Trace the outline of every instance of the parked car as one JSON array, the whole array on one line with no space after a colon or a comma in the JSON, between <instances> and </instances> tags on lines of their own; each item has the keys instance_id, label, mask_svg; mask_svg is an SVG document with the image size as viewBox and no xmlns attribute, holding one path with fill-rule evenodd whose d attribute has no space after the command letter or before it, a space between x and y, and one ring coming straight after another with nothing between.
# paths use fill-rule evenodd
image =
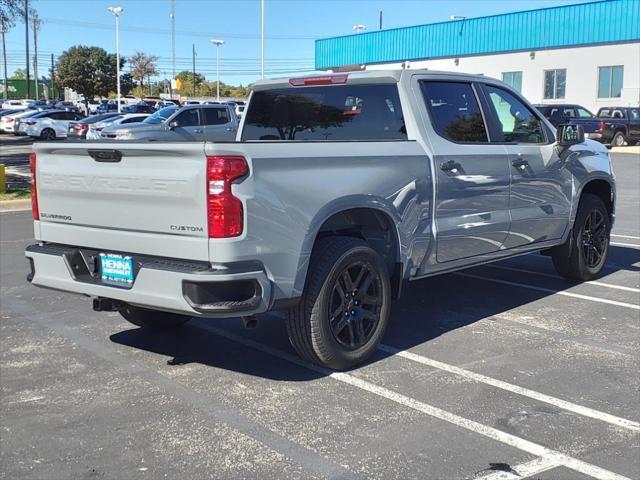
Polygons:
<instances>
[{"instance_id":1,"label":"parked car","mask_svg":"<svg viewBox=\"0 0 640 480\"><path fill-rule=\"evenodd\" d=\"M18 110L14 113L0 117L0 131L7 133L14 133L17 131L16 126L16 120L28 115L32 115L38 111L27 109L26 108Z\"/></svg>"},{"instance_id":2,"label":"parked car","mask_svg":"<svg viewBox=\"0 0 640 480\"><path fill-rule=\"evenodd\" d=\"M601 119L600 130L602 135L601 142L617 147L622 146L626 143L629 145L633 145L640 141L640 107L603 107L599 109L597 116Z\"/></svg>"},{"instance_id":3,"label":"parked car","mask_svg":"<svg viewBox=\"0 0 640 480\"><path fill-rule=\"evenodd\" d=\"M5 110L17 110L26 109L28 105L24 105L21 100L5 100L2 104L2 109Z\"/></svg>"},{"instance_id":4,"label":"parked car","mask_svg":"<svg viewBox=\"0 0 640 480\"><path fill-rule=\"evenodd\" d=\"M116 112L111 112L113 113L98 114L86 117L76 122L73 121L69 123L67 134L67 139L86 139L90 127L94 124L122 115Z\"/></svg>"},{"instance_id":5,"label":"parked car","mask_svg":"<svg viewBox=\"0 0 640 480\"><path fill-rule=\"evenodd\" d=\"M100 136L103 129L107 127L114 121L121 117L121 116L125 114L114 112L110 112L115 114L115 116L90 124L86 134L86 140L100 140Z\"/></svg>"},{"instance_id":6,"label":"parked car","mask_svg":"<svg viewBox=\"0 0 640 480\"><path fill-rule=\"evenodd\" d=\"M592 112L582 106L574 104L564 104L542 105L533 105L556 127L561 124L568 123L575 118L595 118Z\"/></svg>"},{"instance_id":7,"label":"parked car","mask_svg":"<svg viewBox=\"0 0 640 480\"><path fill-rule=\"evenodd\" d=\"M34 138L51 141L60 138L66 138L68 129L69 122L79 120L84 117L78 112L63 110L41 118L30 118L25 129L26 134Z\"/></svg>"},{"instance_id":8,"label":"parked car","mask_svg":"<svg viewBox=\"0 0 640 480\"><path fill-rule=\"evenodd\" d=\"M43 111L44 110L48 110L52 108L50 104L47 101L41 100L30 103L27 108L33 110Z\"/></svg>"},{"instance_id":9,"label":"parked car","mask_svg":"<svg viewBox=\"0 0 640 480\"><path fill-rule=\"evenodd\" d=\"M233 109L229 106L223 105L198 105L179 107L166 107L156 112L147 118L141 123L121 128L114 132L115 138L122 140L182 141L230 141L235 139L238 126L238 120Z\"/></svg>"},{"instance_id":10,"label":"parked car","mask_svg":"<svg viewBox=\"0 0 640 480\"><path fill-rule=\"evenodd\" d=\"M80 113L80 109L72 102L64 101L60 101L55 104L54 108L60 110L64 110L70 112Z\"/></svg>"},{"instance_id":11,"label":"parked car","mask_svg":"<svg viewBox=\"0 0 640 480\"><path fill-rule=\"evenodd\" d=\"M150 114L155 112L155 108L144 103L139 104L129 105L122 108L121 111L125 113L145 113Z\"/></svg>"},{"instance_id":12,"label":"parked car","mask_svg":"<svg viewBox=\"0 0 640 480\"><path fill-rule=\"evenodd\" d=\"M130 113L122 115L116 119L114 119L105 127L104 127L100 133L100 139L106 140L107 139L119 140L119 133L124 131L122 129L132 125L138 124L151 115L149 114Z\"/></svg>"},{"instance_id":13,"label":"parked car","mask_svg":"<svg viewBox=\"0 0 640 480\"><path fill-rule=\"evenodd\" d=\"M97 107L96 112L100 114L105 113L113 112L117 112L118 108L117 107L117 100L108 100L107 102L103 103ZM126 100L122 99L120 100L121 110L125 108L128 104Z\"/></svg>"},{"instance_id":14,"label":"parked car","mask_svg":"<svg viewBox=\"0 0 640 480\"><path fill-rule=\"evenodd\" d=\"M22 136L27 135L26 129L29 125L33 125L38 118L44 118L49 116L54 113L61 112L59 110L46 109L48 110L32 110L31 113L15 119L14 124L14 135L18 135Z\"/></svg>"},{"instance_id":15,"label":"parked car","mask_svg":"<svg viewBox=\"0 0 640 480\"><path fill-rule=\"evenodd\" d=\"M175 102L171 100L162 100L155 103L154 107L157 111L165 107L171 106L175 106L179 105Z\"/></svg>"},{"instance_id":16,"label":"parked car","mask_svg":"<svg viewBox=\"0 0 640 480\"><path fill-rule=\"evenodd\" d=\"M273 309L288 309L286 324L290 341L304 360L335 369L348 369L364 361L375 351L389 321L391 301L399 297L405 282L537 251L550 255L559 274L577 281L591 280L600 273L606 261L615 207L615 184L607 149L597 142L585 140L578 125L564 125L556 131L516 90L486 76L409 69L392 71L368 71L256 82L237 141L224 143L129 142L114 150L113 143L70 144L59 150L47 144L36 145L31 160L36 187L33 193L36 243L26 248L32 284L92 296L95 311L117 311L135 325L151 328L176 328L194 316L211 318L242 317L246 325L255 324L255 316ZM172 115L196 115L186 107Z\"/></svg>"}]
</instances>

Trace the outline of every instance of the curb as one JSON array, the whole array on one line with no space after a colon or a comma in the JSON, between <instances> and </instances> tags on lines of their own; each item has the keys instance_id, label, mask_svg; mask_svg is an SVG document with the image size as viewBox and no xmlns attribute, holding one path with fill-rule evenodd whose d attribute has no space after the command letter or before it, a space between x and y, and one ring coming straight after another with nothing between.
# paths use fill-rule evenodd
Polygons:
<instances>
[{"instance_id":1,"label":"curb","mask_svg":"<svg viewBox=\"0 0 640 480\"><path fill-rule=\"evenodd\" d=\"M617 153L638 154L640 154L640 146L628 146L624 147L614 147L609 150L610 152Z\"/></svg>"},{"instance_id":2,"label":"curb","mask_svg":"<svg viewBox=\"0 0 640 480\"><path fill-rule=\"evenodd\" d=\"M23 211L31 209L31 199L20 199L18 200L14 200L0 201L0 213L4 212Z\"/></svg>"}]
</instances>

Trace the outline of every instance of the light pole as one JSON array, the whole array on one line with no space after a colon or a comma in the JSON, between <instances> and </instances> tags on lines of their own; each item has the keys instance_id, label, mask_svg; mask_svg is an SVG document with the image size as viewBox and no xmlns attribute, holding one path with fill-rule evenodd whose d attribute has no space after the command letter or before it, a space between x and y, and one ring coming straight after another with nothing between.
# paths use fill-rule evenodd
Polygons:
<instances>
[{"instance_id":1,"label":"light pole","mask_svg":"<svg viewBox=\"0 0 640 480\"><path fill-rule=\"evenodd\" d=\"M4 74L3 83L4 87L3 96L5 100L8 98L8 93L7 88L8 90L7 73L7 58L6 53L5 34L7 31L3 21L3 23L0 23L0 30L2 37L3 56L3 60L4 68L3 66Z\"/></svg>"},{"instance_id":2,"label":"light pole","mask_svg":"<svg viewBox=\"0 0 640 480\"><path fill-rule=\"evenodd\" d=\"M216 39L212 39L211 41L216 47L216 83L217 81L216 90L216 101L220 101L219 90L220 83L219 76L219 47L225 43L224 40Z\"/></svg>"},{"instance_id":3,"label":"light pole","mask_svg":"<svg viewBox=\"0 0 640 480\"><path fill-rule=\"evenodd\" d=\"M119 39L119 19L124 10L122 7L116 6L118 7L108 7L108 10L115 16L116 26L116 56L117 78L117 110L120 114L121 108L120 99L121 95L120 80L120 62Z\"/></svg>"},{"instance_id":4,"label":"light pole","mask_svg":"<svg viewBox=\"0 0 640 480\"><path fill-rule=\"evenodd\" d=\"M265 9L264 0L261 0L261 79L264 79L264 64L265 60L264 55L265 44L264 40L265 27L264 29L265 23Z\"/></svg>"}]
</instances>

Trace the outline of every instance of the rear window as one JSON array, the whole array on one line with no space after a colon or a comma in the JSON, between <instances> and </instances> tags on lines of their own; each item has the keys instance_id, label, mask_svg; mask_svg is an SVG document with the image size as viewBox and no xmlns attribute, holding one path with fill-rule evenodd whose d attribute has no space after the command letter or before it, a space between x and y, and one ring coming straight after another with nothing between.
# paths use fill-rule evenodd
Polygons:
<instances>
[{"instance_id":1,"label":"rear window","mask_svg":"<svg viewBox=\"0 0 640 480\"><path fill-rule=\"evenodd\" d=\"M406 140L407 136L396 84L381 84L379 85L349 85L288 88L260 91L254 93L248 108L242 136L242 140L315 141L389 140Z\"/></svg>"}]
</instances>

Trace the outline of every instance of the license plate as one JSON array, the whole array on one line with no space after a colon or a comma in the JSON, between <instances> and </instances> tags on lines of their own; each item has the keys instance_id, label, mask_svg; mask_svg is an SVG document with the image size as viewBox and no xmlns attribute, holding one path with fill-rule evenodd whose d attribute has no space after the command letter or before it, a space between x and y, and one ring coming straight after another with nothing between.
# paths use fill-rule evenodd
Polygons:
<instances>
[{"instance_id":1,"label":"license plate","mask_svg":"<svg viewBox=\"0 0 640 480\"><path fill-rule=\"evenodd\" d=\"M131 287L134 279L133 261L131 257L116 254L102 253L100 255L100 274L103 281Z\"/></svg>"}]
</instances>

